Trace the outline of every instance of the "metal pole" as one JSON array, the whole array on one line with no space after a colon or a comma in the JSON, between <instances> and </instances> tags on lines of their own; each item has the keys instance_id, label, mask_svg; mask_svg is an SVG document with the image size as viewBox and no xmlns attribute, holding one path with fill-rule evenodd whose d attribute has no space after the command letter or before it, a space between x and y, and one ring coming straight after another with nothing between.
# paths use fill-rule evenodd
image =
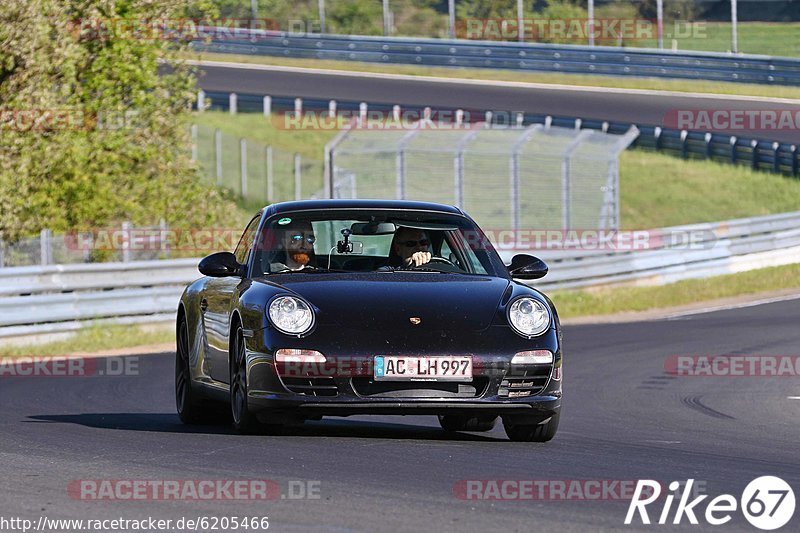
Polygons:
<instances>
[{"instance_id":1,"label":"metal pole","mask_svg":"<svg viewBox=\"0 0 800 533\"><path fill-rule=\"evenodd\" d=\"M302 200L301 183L301 157L299 153L296 153L294 157L294 164L295 186L295 200Z\"/></svg>"},{"instance_id":2,"label":"metal pole","mask_svg":"<svg viewBox=\"0 0 800 533\"><path fill-rule=\"evenodd\" d=\"M732 48L732 53L738 53L738 43L737 26L738 22L737 5L737 0L731 0L731 20L732 24L731 28Z\"/></svg>"},{"instance_id":3,"label":"metal pole","mask_svg":"<svg viewBox=\"0 0 800 533\"><path fill-rule=\"evenodd\" d=\"M588 0L588 42L589 46L595 46L594 29L595 23L594 16L594 0Z\"/></svg>"},{"instance_id":4,"label":"metal pole","mask_svg":"<svg viewBox=\"0 0 800 533\"><path fill-rule=\"evenodd\" d=\"M523 22L524 10L524 0L517 0L517 12L518 34L518 38L519 42L524 42L525 39Z\"/></svg>"},{"instance_id":5,"label":"metal pole","mask_svg":"<svg viewBox=\"0 0 800 533\"><path fill-rule=\"evenodd\" d=\"M451 39L455 39L455 23L456 19L455 14L455 0L448 0L449 25L449 35Z\"/></svg>"},{"instance_id":6,"label":"metal pole","mask_svg":"<svg viewBox=\"0 0 800 533\"><path fill-rule=\"evenodd\" d=\"M220 130L216 128L215 133L215 155L216 177L216 182L217 186L221 186L223 181L222 160L222 135Z\"/></svg>"},{"instance_id":7,"label":"metal pole","mask_svg":"<svg viewBox=\"0 0 800 533\"><path fill-rule=\"evenodd\" d=\"M663 0L657 0L657 26L658 48L663 50Z\"/></svg>"},{"instance_id":8,"label":"metal pole","mask_svg":"<svg viewBox=\"0 0 800 533\"><path fill-rule=\"evenodd\" d=\"M126 221L122 223L123 240L122 243L122 262L130 262L131 257L130 254L130 245L131 223Z\"/></svg>"},{"instance_id":9,"label":"metal pole","mask_svg":"<svg viewBox=\"0 0 800 533\"><path fill-rule=\"evenodd\" d=\"M238 98L236 93L230 93L229 98L229 110L230 114L234 115L237 114L238 102L237 104Z\"/></svg>"},{"instance_id":10,"label":"metal pole","mask_svg":"<svg viewBox=\"0 0 800 533\"><path fill-rule=\"evenodd\" d=\"M271 146L266 146L266 160L267 182L267 199L268 203L272 203L274 198L273 189L274 185L273 178L273 154Z\"/></svg>"},{"instance_id":11,"label":"metal pole","mask_svg":"<svg viewBox=\"0 0 800 533\"><path fill-rule=\"evenodd\" d=\"M417 134L420 130L411 130L400 139L397 146L396 159L396 199L404 200L406 196L406 176L405 153L406 146Z\"/></svg>"},{"instance_id":12,"label":"metal pole","mask_svg":"<svg viewBox=\"0 0 800 533\"><path fill-rule=\"evenodd\" d=\"M391 32L389 16L389 0L382 0L383 10L383 17L384 35L389 36Z\"/></svg>"},{"instance_id":13,"label":"metal pole","mask_svg":"<svg viewBox=\"0 0 800 533\"><path fill-rule=\"evenodd\" d=\"M191 137L192 141L191 148L191 161L196 162L198 158L198 146L197 142L198 138L198 125L194 123L191 127Z\"/></svg>"},{"instance_id":14,"label":"metal pole","mask_svg":"<svg viewBox=\"0 0 800 533\"><path fill-rule=\"evenodd\" d=\"M246 199L248 195L248 191L247 160L247 143L245 139L240 139L240 167L241 189L241 197Z\"/></svg>"},{"instance_id":15,"label":"metal pole","mask_svg":"<svg viewBox=\"0 0 800 533\"><path fill-rule=\"evenodd\" d=\"M325 0L318 0L319 15L320 23L320 30L322 34L326 33L325 7Z\"/></svg>"},{"instance_id":16,"label":"metal pole","mask_svg":"<svg viewBox=\"0 0 800 533\"><path fill-rule=\"evenodd\" d=\"M40 233L40 253L41 265L47 265L52 263L51 231L48 229L42 229Z\"/></svg>"}]
</instances>

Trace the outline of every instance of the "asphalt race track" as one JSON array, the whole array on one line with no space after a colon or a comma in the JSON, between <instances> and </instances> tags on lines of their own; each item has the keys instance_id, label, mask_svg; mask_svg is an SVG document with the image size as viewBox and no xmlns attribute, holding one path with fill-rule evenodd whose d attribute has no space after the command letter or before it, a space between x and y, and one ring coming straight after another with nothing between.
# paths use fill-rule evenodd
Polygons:
<instances>
[{"instance_id":1,"label":"asphalt race track","mask_svg":"<svg viewBox=\"0 0 800 533\"><path fill-rule=\"evenodd\" d=\"M800 110L797 105L741 99L706 98L610 92L606 90L567 91L557 88L528 88L493 85L464 84L457 81L443 83L420 80L381 79L319 73L290 72L214 66L202 66L204 73L199 79L199 86L207 91L234 92L252 94L323 99L340 99L404 105L426 105L435 107L516 111L663 126L665 114L677 110L770 110L783 109ZM797 130L792 127L780 130L764 131L738 131L736 135L793 143L800 142Z\"/></svg>"},{"instance_id":2,"label":"asphalt race track","mask_svg":"<svg viewBox=\"0 0 800 533\"><path fill-rule=\"evenodd\" d=\"M633 480L650 478L662 481L697 479L711 496L727 493L739 498L748 481L763 475L778 475L796 489L800 486L798 447L800 407L798 377L677 377L664 375L664 359L675 354L796 354L799 346L798 299L769 304L653 322L565 327L565 405L559 434L548 444L510 443L499 426L489 433L445 434L433 417L361 417L310 422L281 436L239 436L226 426L188 427L181 425L175 413L173 395L173 353L138 358L139 376L51 377L0 377L0 461L9 467L0 483L0 508L5 516L93 519L268 516L272 531L608 531L621 529L629 501L494 501L458 499L453 490L460 480ZM68 495L70 481L83 479L204 480L274 479L287 497L289 481L318 482L320 499L276 499L268 501L82 501ZM737 511L731 523L719 529L755 531ZM636 521L633 530L671 530L676 526L644 526ZM798 515L783 530L797 530ZM708 524L680 529L709 530ZM650 513L657 520L661 506Z\"/></svg>"}]
</instances>

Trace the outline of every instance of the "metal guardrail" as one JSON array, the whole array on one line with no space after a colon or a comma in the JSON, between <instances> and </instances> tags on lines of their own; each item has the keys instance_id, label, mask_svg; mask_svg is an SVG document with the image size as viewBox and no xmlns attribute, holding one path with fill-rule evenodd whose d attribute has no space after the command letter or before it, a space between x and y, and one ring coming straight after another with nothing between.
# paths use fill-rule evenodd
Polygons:
<instances>
[{"instance_id":1,"label":"metal guardrail","mask_svg":"<svg viewBox=\"0 0 800 533\"><path fill-rule=\"evenodd\" d=\"M0 338L18 337L80 328L84 321L115 320L126 322L167 322L173 320L183 285L199 277L196 267L197 258L159 261L12 268L0 270L0 285L4 296L0 297ZM667 242L650 250L631 252L549 252L532 250L528 252L546 258L551 269L547 277L534 283L535 287L549 290L615 284L659 285L685 279L711 276L770 266L800 262L800 212L668 228L654 231L664 235L690 234L704 236L695 240L693 246L676 247ZM512 253L500 251L507 261Z\"/></svg>"},{"instance_id":2,"label":"metal guardrail","mask_svg":"<svg viewBox=\"0 0 800 533\"><path fill-rule=\"evenodd\" d=\"M546 124L561 127L592 129L615 134L623 134L635 125L641 133L631 146L650 149L685 158L707 159L749 166L753 169L795 176L800 175L800 157L796 144L782 143L769 140L734 136L715 133L664 128L658 126L606 121L576 117L554 116L531 113L518 113L519 117L512 111L493 110L471 110L471 120L485 120L487 112L491 112L490 121L497 124L509 125L500 121L513 116L517 125ZM302 111L328 112L332 101L319 99L301 99L285 96L268 97L269 109L264 109L265 95L237 94L235 99L238 112L295 112L299 103ZM395 105L389 103L336 100L336 109L340 112L357 113L367 110L378 110L390 116ZM230 92L203 92L203 99L207 104L205 109L230 110ZM417 105L403 105L402 110L414 112L419 116L423 115L425 107ZM458 110L454 108L436 107L432 114L447 112L452 118Z\"/></svg>"},{"instance_id":3,"label":"metal guardrail","mask_svg":"<svg viewBox=\"0 0 800 533\"><path fill-rule=\"evenodd\" d=\"M280 33L258 30L242 30L249 38L212 40L210 44L196 45L196 49L212 52L251 55L268 55L292 58L304 58L418 65L505 69L570 73L691 79L782 85L800 85L800 60L768 56L701 52L677 52L662 50L590 46L458 40Z\"/></svg>"}]
</instances>

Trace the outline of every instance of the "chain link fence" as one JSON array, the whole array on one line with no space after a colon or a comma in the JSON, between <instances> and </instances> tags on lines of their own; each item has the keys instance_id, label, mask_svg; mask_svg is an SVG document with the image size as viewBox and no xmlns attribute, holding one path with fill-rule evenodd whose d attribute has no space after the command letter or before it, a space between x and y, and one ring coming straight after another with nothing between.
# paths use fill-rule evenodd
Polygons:
<instances>
[{"instance_id":1,"label":"chain link fence","mask_svg":"<svg viewBox=\"0 0 800 533\"><path fill-rule=\"evenodd\" d=\"M522 127L490 127L481 122L463 129L439 130L374 130L354 128L347 130L326 148L333 197L390 198L439 202L463 207L483 228L519 230L524 228L549 229L619 229L619 154L635 140L639 132L635 127L620 136L599 131L563 128L539 124Z\"/></svg>"}]
</instances>

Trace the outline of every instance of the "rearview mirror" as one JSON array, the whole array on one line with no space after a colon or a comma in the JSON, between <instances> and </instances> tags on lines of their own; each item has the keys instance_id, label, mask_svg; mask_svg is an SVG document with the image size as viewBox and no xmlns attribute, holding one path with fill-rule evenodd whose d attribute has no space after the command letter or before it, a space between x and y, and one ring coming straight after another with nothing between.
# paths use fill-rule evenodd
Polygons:
<instances>
[{"instance_id":1,"label":"rearview mirror","mask_svg":"<svg viewBox=\"0 0 800 533\"><path fill-rule=\"evenodd\" d=\"M241 276L243 266L238 263L234 254L230 252L217 252L206 257L201 260L198 266L199 271L205 276L216 277Z\"/></svg>"},{"instance_id":2,"label":"rearview mirror","mask_svg":"<svg viewBox=\"0 0 800 533\"><path fill-rule=\"evenodd\" d=\"M525 279L538 279L543 277L547 274L549 269L545 262L538 258L527 254L518 254L513 257L511 263L508 267L509 274L514 278Z\"/></svg>"},{"instance_id":3,"label":"rearview mirror","mask_svg":"<svg viewBox=\"0 0 800 533\"><path fill-rule=\"evenodd\" d=\"M351 230L353 235L384 235L393 234L396 230L396 225L390 222L386 222L374 223L376 222L360 223L356 222L351 225Z\"/></svg>"}]
</instances>

